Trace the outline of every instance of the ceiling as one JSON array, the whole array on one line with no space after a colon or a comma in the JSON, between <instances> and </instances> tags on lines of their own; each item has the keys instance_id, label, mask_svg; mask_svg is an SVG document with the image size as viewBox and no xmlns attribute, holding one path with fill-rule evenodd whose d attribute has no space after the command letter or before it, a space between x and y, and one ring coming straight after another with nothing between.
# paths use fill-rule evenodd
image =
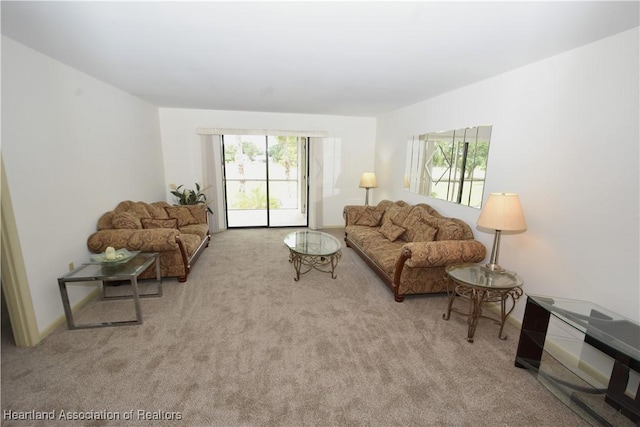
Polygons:
<instances>
[{"instance_id":1,"label":"ceiling","mask_svg":"<svg viewBox=\"0 0 640 427\"><path fill-rule=\"evenodd\" d=\"M342 2L336 1L236 2L76 1L66 2L2 1L2 34L99 79L161 107L366 116L374 116L400 108L540 60L640 25L640 2L583 1L533 2L434 2Z\"/></svg>"}]
</instances>

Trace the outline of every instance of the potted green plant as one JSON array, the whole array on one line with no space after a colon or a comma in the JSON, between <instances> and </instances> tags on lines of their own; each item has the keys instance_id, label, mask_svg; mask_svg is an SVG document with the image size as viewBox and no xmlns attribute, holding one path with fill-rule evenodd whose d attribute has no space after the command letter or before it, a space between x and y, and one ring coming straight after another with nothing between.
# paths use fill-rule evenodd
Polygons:
<instances>
[{"instance_id":1,"label":"potted green plant","mask_svg":"<svg viewBox=\"0 0 640 427\"><path fill-rule=\"evenodd\" d=\"M210 202L207 197L204 191L210 187L201 188L199 184L195 182L195 191L188 189L183 189L183 185L177 186L173 184L170 185L171 190L171 194L176 197L176 203L179 205L191 205L204 204L206 207L209 213L213 214L213 212L208 205Z\"/></svg>"}]
</instances>

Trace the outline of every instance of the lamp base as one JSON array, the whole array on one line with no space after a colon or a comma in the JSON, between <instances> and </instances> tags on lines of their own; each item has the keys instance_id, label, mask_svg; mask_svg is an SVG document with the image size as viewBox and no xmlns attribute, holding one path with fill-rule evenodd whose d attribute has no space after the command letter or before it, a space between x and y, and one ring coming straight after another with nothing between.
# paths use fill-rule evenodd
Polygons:
<instances>
[{"instance_id":1,"label":"lamp base","mask_svg":"<svg viewBox=\"0 0 640 427\"><path fill-rule=\"evenodd\" d=\"M489 263L485 265L485 267L486 269L494 272L501 273L506 271L505 269L496 263Z\"/></svg>"},{"instance_id":2,"label":"lamp base","mask_svg":"<svg viewBox=\"0 0 640 427\"><path fill-rule=\"evenodd\" d=\"M490 260L488 264L486 264L486 268L491 271L500 273L505 270L498 264L498 260L500 245L501 230L495 230L495 232L492 250Z\"/></svg>"}]
</instances>

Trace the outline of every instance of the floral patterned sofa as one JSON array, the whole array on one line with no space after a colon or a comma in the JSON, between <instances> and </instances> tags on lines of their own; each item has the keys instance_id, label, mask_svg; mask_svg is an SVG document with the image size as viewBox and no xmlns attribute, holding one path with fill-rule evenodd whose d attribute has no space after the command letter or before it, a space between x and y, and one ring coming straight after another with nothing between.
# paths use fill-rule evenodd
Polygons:
<instances>
[{"instance_id":1,"label":"floral patterned sofa","mask_svg":"<svg viewBox=\"0 0 640 427\"><path fill-rule=\"evenodd\" d=\"M461 220L443 217L427 204L410 205L402 201L395 202L384 200L374 207L366 206L345 206L344 211L346 245L354 250L382 279L392 290L396 300L401 303L406 295L445 292L444 268L451 264L481 262L486 256L486 247L474 238L471 228Z\"/></svg>"},{"instance_id":2,"label":"floral patterned sofa","mask_svg":"<svg viewBox=\"0 0 640 427\"><path fill-rule=\"evenodd\" d=\"M172 206L165 202L147 203L143 202L123 201L112 211L107 212L100 217L97 224L97 231L90 236L87 243L89 250L94 253L102 253L109 246L119 249L124 248L131 251L160 252L161 277L177 277L180 282L185 282L194 262L203 250L208 246L210 239L207 210L206 205L200 204L196 205ZM149 269L139 277L143 278L155 277L155 269Z\"/></svg>"}]
</instances>

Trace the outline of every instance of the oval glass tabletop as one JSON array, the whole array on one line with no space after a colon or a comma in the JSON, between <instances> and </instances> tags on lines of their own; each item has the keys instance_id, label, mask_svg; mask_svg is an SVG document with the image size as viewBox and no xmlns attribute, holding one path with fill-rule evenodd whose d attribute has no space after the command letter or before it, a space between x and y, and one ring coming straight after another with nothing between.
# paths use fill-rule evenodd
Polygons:
<instances>
[{"instance_id":1,"label":"oval glass tabletop","mask_svg":"<svg viewBox=\"0 0 640 427\"><path fill-rule=\"evenodd\" d=\"M340 241L335 237L326 233L308 230L301 231L297 231L289 234L285 237L284 242L289 249L297 253L304 255L327 256L333 255L340 250L342 246Z\"/></svg>"}]
</instances>

